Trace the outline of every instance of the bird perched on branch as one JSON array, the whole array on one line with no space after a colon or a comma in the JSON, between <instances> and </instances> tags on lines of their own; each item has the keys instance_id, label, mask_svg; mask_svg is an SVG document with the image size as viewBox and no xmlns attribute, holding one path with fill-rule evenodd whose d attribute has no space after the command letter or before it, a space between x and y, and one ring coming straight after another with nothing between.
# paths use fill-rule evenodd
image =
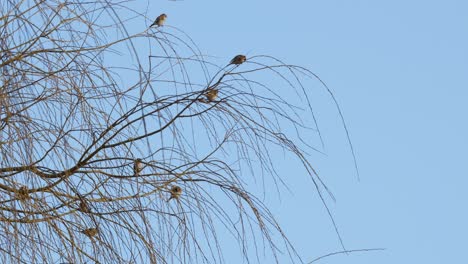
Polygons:
<instances>
[{"instance_id":1,"label":"bird perched on branch","mask_svg":"<svg viewBox=\"0 0 468 264\"><path fill-rule=\"evenodd\" d=\"M216 89L219 84L219 82L218 82L213 85L208 87L203 95L205 96L207 100L205 100L204 98L200 98L197 100L203 103L208 103L212 102L217 99L219 90L217 89Z\"/></svg>"},{"instance_id":2,"label":"bird perched on branch","mask_svg":"<svg viewBox=\"0 0 468 264\"><path fill-rule=\"evenodd\" d=\"M182 192L182 188L176 185L174 186L170 189L170 191L171 195L169 199L167 201L168 203L171 199L176 198L174 199L179 199L180 195L181 197Z\"/></svg>"},{"instance_id":3,"label":"bird perched on branch","mask_svg":"<svg viewBox=\"0 0 468 264\"><path fill-rule=\"evenodd\" d=\"M98 233L98 229L96 228L87 228L89 229L85 229L81 231L80 232L91 238L97 235Z\"/></svg>"},{"instance_id":4,"label":"bird perched on branch","mask_svg":"<svg viewBox=\"0 0 468 264\"><path fill-rule=\"evenodd\" d=\"M243 63L247 60L245 55L238 55L234 57L230 62L230 64L239 65Z\"/></svg>"},{"instance_id":5,"label":"bird perched on branch","mask_svg":"<svg viewBox=\"0 0 468 264\"><path fill-rule=\"evenodd\" d=\"M155 25L159 27L164 25L162 24L164 24L167 17L167 15L163 13L164 14L162 14L158 16L150 27L156 26Z\"/></svg>"},{"instance_id":6,"label":"bird perched on branch","mask_svg":"<svg viewBox=\"0 0 468 264\"><path fill-rule=\"evenodd\" d=\"M218 96L218 90L216 89L210 89L210 91L209 89L205 95L207 99L209 102L213 102Z\"/></svg>"},{"instance_id":7,"label":"bird perched on branch","mask_svg":"<svg viewBox=\"0 0 468 264\"><path fill-rule=\"evenodd\" d=\"M84 213L90 213L91 211L87 204L84 200L82 200L79 205L79 206L78 210Z\"/></svg>"},{"instance_id":8,"label":"bird perched on branch","mask_svg":"<svg viewBox=\"0 0 468 264\"><path fill-rule=\"evenodd\" d=\"M17 196L19 200L25 200L29 198L28 188L25 186L21 186L23 187L20 187L17 193Z\"/></svg>"},{"instance_id":9,"label":"bird perched on branch","mask_svg":"<svg viewBox=\"0 0 468 264\"><path fill-rule=\"evenodd\" d=\"M134 164L134 169L133 167L134 172L134 176L138 176L143 169L143 164L141 159L135 159Z\"/></svg>"}]
</instances>

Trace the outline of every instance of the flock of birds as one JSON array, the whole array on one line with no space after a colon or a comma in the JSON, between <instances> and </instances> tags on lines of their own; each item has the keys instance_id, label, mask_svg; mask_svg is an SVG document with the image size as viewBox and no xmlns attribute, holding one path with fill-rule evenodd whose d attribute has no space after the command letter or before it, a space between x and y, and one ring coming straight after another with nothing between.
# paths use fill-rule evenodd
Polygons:
<instances>
[{"instance_id":1,"label":"flock of birds","mask_svg":"<svg viewBox=\"0 0 468 264\"><path fill-rule=\"evenodd\" d=\"M218 90L214 87L209 87L206 92L205 95L207 101L203 100L204 99L199 99L199 101L204 102L213 102L218 96ZM155 20L150 26L150 28L155 26L159 27L163 26L167 18L167 16L164 12L163 14L159 15ZM247 60L246 56L239 54L241 55L237 55L230 61L229 65L239 65L243 63Z\"/></svg>"},{"instance_id":2,"label":"flock of birds","mask_svg":"<svg viewBox=\"0 0 468 264\"><path fill-rule=\"evenodd\" d=\"M134 160L133 170L134 176L139 176L141 172L144 168L144 165L142 159L139 158ZM182 192L182 188L176 185L172 187L171 186L170 192L171 196L170 197L167 201L168 202L172 199L177 199L181 196ZM81 209L81 204L80 207Z\"/></svg>"},{"instance_id":3,"label":"flock of birds","mask_svg":"<svg viewBox=\"0 0 468 264\"><path fill-rule=\"evenodd\" d=\"M216 89L217 84L207 89L204 95L207 101L199 98L199 101L204 102L212 102L216 100L218 96L218 89ZM182 194L182 187L175 185L169 189L170 196L167 202L174 199L178 200ZM135 176L139 176L144 167L142 159L134 159L133 171ZM155 26L159 27L163 26L167 18L167 15L163 13L157 17L150 27L154 27ZM91 238L95 237L99 232L97 227L92 227L94 228L89 228L79 231L83 234ZM243 63L247 60L246 56L241 54L236 56L230 61L229 65L239 65ZM87 204L84 200L81 200L78 210L84 213L91 213L91 211Z\"/></svg>"}]
</instances>

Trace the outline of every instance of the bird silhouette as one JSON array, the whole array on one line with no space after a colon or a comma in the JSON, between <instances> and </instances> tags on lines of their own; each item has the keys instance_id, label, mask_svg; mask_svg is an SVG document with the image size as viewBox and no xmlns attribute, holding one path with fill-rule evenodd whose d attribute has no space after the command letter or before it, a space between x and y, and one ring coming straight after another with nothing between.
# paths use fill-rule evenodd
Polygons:
<instances>
[{"instance_id":1,"label":"bird silhouette","mask_svg":"<svg viewBox=\"0 0 468 264\"><path fill-rule=\"evenodd\" d=\"M247 59L245 55L236 55L230 62L230 64L239 65L245 62Z\"/></svg>"},{"instance_id":2,"label":"bird silhouette","mask_svg":"<svg viewBox=\"0 0 468 264\"><path fill-rule=\"evenodd\" d=\"M81 231L80 232L91 238L97 235L98 233L98 229L96 228L87 228L89 229L85 229Z\"/></svg>"},{"instance_id":3,"label":"bird silhouette","mask_svg":"<svg viewBox=\"0 0 468 264\"><path fill-rule=\"evenodd\" d=\"M169 199L167 201L168 203L171 199L176 198L174 199L179 199L180 195L181 197L182 192L182 188L176 185L174 186L170 189L170 191L171 195Z\"/></svg>"},{"instance_id":4,"label":"bird silhouette","mask_svg":"<svg viewBox=\"0 0 468 264\"><path fill-rule=\"evenodd\" d=\"M163 13L164 14L162 14L158 16L150 27L156 26L155 25L159 27L164 25L162 24L164 24L167 17L167 15Z\"/></svg>"},{"instance_id":5,"label":"bird silhouette","mask_svg":"<svg viewBox=\"0 0 468 264\"><path fill-rule=\"evenodd\" d=\"M133 171L134 169L134 176L138 176L143 169L143 164L141 159L135 159L134 164Z\"/></svg>"}]
</instances>

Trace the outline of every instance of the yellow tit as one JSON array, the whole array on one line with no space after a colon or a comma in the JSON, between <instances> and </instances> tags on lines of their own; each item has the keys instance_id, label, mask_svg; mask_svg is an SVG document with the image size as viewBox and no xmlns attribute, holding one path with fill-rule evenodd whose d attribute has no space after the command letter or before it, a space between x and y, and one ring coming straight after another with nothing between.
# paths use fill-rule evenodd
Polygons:
<instances>
[{"instance_id":1,"label":"yellow tit","mask_svg":"<svg viewBox=\"0 0 468 264\"><path fill-rule=\"evenodd\" d=\"M218 90L216 89L211 89L205 94L209 102L215 101L218 96Z\"/></svg>"},{"instance_id":2,"label":"yellow tit","mask_svg":"<svg viewBox=\"0 0 468 264\"><path fill-rule=\"evenodd\" d=\"M163 13L164 14L159 15L150 27L157 25L158 27L163 26L164 23L167 17L167 15Z\"/></svg>"},{"instance_id":3,"label":"yellow tit","mask_svg":"<svg viewBox=\"0 0 468 264\"><path fill-rule=\"evenodd\" d=\"M134 176L138 176L143 169L143 164L141 159L135 159L134 164L134 169L133 167L134 172Z\"/></svg>"},{"instance_id":4,"label":"yellow tit","mask_svg":"<svg viewBox=\"0 0 468 264\"><path fill-rule=\"evenodd\" d=\"M182 192L182 188L176 185L174 186L170 189L170 191L171 195L169 199L166 201L168 202L172 199L174 198L177 199L181 196Z\"/></svg>"},{"instance_id":5,"label":"yellow tit","mask_svg":"<svg viewBox=\"0 0 468 264\"><path fill-rule=\"evenodd\" d=\"M238 55L234 57L230 62L230 64L232 64L239 65L243 63L247 60L246 57L247 56L242 55Z\"/></svg>"},{"instance_id":6,"label":"yellow tit","mask_svg":"<svg viewBox=\"0 0 468 264\"><path fill-rule=\"evenodd\" d=\"M98 229L96 228L87 228L89 229L85 229L81 231L80 232L91 238L92 237L96 236L98 233Z\"/></svg>"}]
</instances>

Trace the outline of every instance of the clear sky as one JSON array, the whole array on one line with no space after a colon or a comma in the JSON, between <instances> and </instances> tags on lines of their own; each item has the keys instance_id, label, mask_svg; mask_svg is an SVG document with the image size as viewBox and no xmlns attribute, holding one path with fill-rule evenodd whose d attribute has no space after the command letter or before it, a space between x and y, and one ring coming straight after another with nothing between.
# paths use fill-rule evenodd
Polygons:
<instances>
[{"instance_id":1,"label":"clear sky","mask_svg":"<svg viewBox=\"0 0 468 264\"><path fill-rule=\"evenodd\" d=\"M244 53L250 55L269 54L291 63L307 67L319 75L333 90L343 110L356 152L361 174L361 182L357 182L346 137L337 112L329 98L318 102L318 120L324 136L326 156L317 155L316 166L337 198L332 208L346 247L350 249L385 247L387 251L334 256L315 263L427 263L468 263L468 258L465 253L468 235L467 190L468 127L466 115L468 108L468 2L460 0L435 1L431 0L393 1L357 0L353 1L321 0L279 1L266 0L208 1L187 1L152 1L149 11L169 14L168 23L183 30L191 36L203 52L228 61L233 54ZM294 194L286 194L276 202L273 210L305 261L340 249L340 245L322 206L316 197L309 194L314 190L307 177L298 174L293 167L288 169ZM288 167L287 159L282 166Z\"/></svg>"}]
</instances>

